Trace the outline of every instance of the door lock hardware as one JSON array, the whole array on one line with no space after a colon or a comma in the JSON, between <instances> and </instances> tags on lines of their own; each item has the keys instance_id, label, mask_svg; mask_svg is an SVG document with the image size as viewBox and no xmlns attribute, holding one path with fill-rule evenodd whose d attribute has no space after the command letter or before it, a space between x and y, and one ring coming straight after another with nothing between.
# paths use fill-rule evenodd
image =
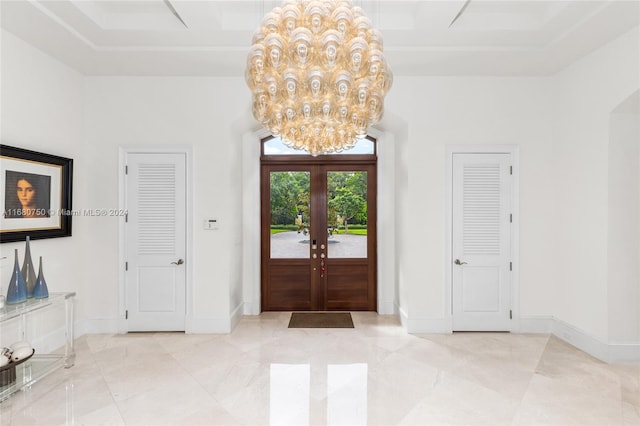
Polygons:
<instances>
[{"instance_id":1,"label":"door lock hardware","mask_svg":"<svg viewBox=\"0 0 640 426\"><path fill-rule=\"evenodd\" d=\"M170 263L176 265L180 265L184 264L184 260L182 259L178 259L177 261L173 262Z\"/></svg>"},{"instance_id":2,"label":"door lock hardware","mask_svg":"<svg viewBox=\"0 0 640 426\"><path fill-rule=\"evenodd\" d=\"M455 259L454 264L459 265L467 264L467 262L462 262L458 259Z\"/></svg>"}]
</instances>

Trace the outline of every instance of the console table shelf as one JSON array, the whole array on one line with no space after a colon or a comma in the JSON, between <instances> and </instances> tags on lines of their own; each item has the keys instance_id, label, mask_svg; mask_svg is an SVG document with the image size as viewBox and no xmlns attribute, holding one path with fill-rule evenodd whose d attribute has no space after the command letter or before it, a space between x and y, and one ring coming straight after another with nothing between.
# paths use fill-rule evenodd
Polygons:
<instances>
[{"instance_id":1,"label":"console table shelf","mask_svg":"<svg viewBox=\"0 0 640 426\"><path fill-rule=\"evenodd\" d=\"M2 327L17 320L17 325L21 339L32 342L40 336L29 336L27 332L29 323L35 315L55 307L64 307L64 318L56 318L64 328L65 340L62 352L46 353L39 353L37 349L35 354L27 361L16 366L16 380L10 383L0 387L0 402L5 400L17 391L30 386L47 375L61 367L69 368L74 365L75 353L73 343L74 336L73 323L73 305L75 292L68 292L64 293L51 293L47 299L29 299L25 302L0 308L0 338L2 334ZM3 342L1 346L7 344Z\"/></svg>"}]
</instances>

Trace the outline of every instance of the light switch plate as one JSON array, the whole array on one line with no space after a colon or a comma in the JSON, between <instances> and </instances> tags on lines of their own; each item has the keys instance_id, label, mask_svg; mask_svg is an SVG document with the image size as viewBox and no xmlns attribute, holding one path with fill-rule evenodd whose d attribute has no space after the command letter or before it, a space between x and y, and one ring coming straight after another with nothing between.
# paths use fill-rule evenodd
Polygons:
<instances>
[{"instance_id":1,"label":"light switch plate","mask_svg":"<svg viewBox=\"0 0 640 426\"><path fill-rule=\"evenodd\" d=\"M219 228L219 220L217 219L205 219L204 222L204 226L203 226L205 230L218 230Z\"/></svg>"}]
</instances>

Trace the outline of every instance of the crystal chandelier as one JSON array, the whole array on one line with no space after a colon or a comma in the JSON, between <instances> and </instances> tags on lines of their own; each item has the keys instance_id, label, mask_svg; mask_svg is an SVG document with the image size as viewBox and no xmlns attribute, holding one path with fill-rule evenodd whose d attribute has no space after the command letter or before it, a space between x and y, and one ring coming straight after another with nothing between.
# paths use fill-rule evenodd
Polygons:
<instances>
[{"instance_id":1,"label":"crystal chandelier","mask_svg":"<svg viewBox=\"0 0 640 426\"><path fill-rule=\"evenodd\" d=\"M284 143L293 148L307 151L313 156L341 151L353 147L358 139L366 136L367 128L381 119L383 112L383 100L392 83L392 74L384 58L382 37L361 8L354 6L350 0L285 0L283 4L265 15L261 25L254 34L247 62L245 79L253 94L252 109L254 117L274 135L280 136Z\"/></svg>"}]
</instances>

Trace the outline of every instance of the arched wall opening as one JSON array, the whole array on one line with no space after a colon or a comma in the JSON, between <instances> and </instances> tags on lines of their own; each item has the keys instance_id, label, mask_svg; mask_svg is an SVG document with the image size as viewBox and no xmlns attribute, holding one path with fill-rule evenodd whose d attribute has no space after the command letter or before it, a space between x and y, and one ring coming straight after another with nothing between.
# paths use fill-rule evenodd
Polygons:
<instances>
[{"instance_id":1,"label":"arched wall opening","mask_svg":"<svg viewBox=\"0 0 640 426\"><path fill-rule=\"evenodd\" d=\"M407 133L400 130L407 124L390 113L385 113L385 118L380 126L370 129L369 135L376 139L378 144L378 255L377 312L384 315L397 314L400 290L398 284L396 239L398 235L398 217L396 213L402 210L402 204L397 198L396 190L398 181L396 165L404 145L404 139L398 139L395 133ZM247 129L242 135L242 247L242 279L244 304L243 311L244 315L260 315L260 166L260 140L270 135L265 130Z\"/></svg>"},{"instance_id":2,"label":"arched wall opening","mask_svg":"<svg viewBox=\"0 0 640 426\"><path fill-rule=\"evenodd\" d=\"M608 222L608 330L609 343L640 343L640 289L638 285L640 281L640 90L637 90L614 108L610 115L608 158L608 203L609 207Z\"/></svg>"}]
</instances>

